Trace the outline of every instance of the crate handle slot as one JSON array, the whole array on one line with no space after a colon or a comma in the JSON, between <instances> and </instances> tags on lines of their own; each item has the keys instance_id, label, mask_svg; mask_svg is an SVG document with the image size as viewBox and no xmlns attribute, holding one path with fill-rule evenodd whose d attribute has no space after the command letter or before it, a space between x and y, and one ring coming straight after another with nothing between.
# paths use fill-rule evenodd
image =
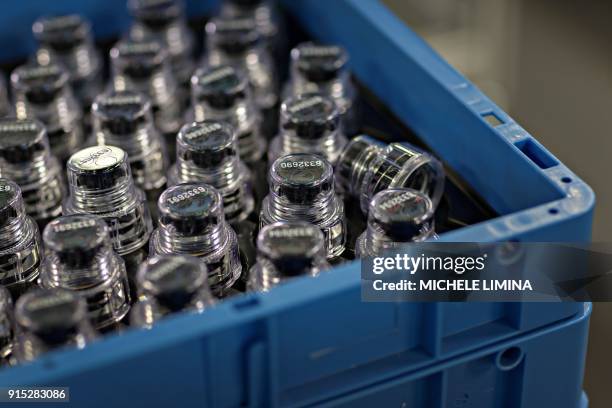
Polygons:
<instances>
[{"instance_id":1,"label":"crate handle slot","mask_svg":"<svg viewBox=\"0 0 612 408\"><path fill-rule=\"evenodd\" d=\"M559 165L558 161L538 144L533 140L528 138L517 142L514 145L526 156L539 167L542 169L546 169Z\"/></svg>"}]
</instances>

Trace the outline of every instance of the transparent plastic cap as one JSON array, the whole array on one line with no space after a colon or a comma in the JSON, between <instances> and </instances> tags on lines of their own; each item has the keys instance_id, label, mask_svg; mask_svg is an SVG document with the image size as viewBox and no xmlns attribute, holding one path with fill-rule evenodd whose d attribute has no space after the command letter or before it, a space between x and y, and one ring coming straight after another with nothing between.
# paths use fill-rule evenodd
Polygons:
<instances>
[{"instance_id":1,"label":"transparent plastic cap","mask_svg":"<svg viewBox=\"0 0 612 408\"><path fill-rule=\"evenodd\" d=\"M110 50L111 63L116 73L118 72L136 80L148 79L156 72L162 69L165 61L167 57L167 53L160 42L154 40L136 41L128 39L121 41L114 47Z\"/></svg>"},{"instance_id":2,"label":"transparent plastic cap","mask_svg":"<svg viewBox=\"0 0 612 408\"><path fill-rule=\"evenodd\" d=\"M208 271L202 260L192 256L184 255L155 255L142 264L137 275L137 280L139 288L145 297L154 299L163 307L175 312L185 309L204 292L208 295Z\"/></svg>"},{"instance_id":3,"label":"transparent plastic cap","mask_svg":"<svg viewBox=\"0 0 612 408\"><path fill-rule=\"evenodd\" d=\"M396 242L408 242L425 231L429 231L432 227L434 212L434 207L432 202L428 196L416 190L401 188L384 190L376 194L370 204L369 219L369 224L373 224L378 227L392 240Z\"/></svg>"},{"instance_id":4,"label":"transparent plastic cap","mask_svg":"<svg viewBox=\"0 0 612 408\"><path fill-rule=\"evenodd\" d=\"M210 68L199 68L191 78L192 95L195 103L204 103L213 108L221 110L228 109L235 105L237 101L247 98L248 81L245 76L241 75L235 68L226 65Z\"/></svg>"},{"instance_id":5,"label":"transparent plastic cap","mask_svg":"<svg viewBox=\"0 0 612 408\"><path fill-rule=\"evenodd\" d=\"M269 182L271 191L280 198L284 199L293 204L306 205L317 199L320 195L324 195L333 192L334 178L332 166L328 161L314 154L292 154L277 159L272 165L269 175Z\"/></svg>"},{"instance_id":6,"label":"transparent plastic cap","mask_svg":"<svg viewBox=\"0 0 612 408\"><path fill-rule=\"evenodd\" d=\"M46 104L52 102L68 84L69 76L66 70L56 64L51 64L43 66L31 63L16 68L11 75L11 83L14 90L18 93L23 94L28 102L37 105Z\"/></svg>"},{"instance_id":7,"label":"transparent plastic cap","mask_svg":"<svg viewBox=\"0 0 612 408\"><path fill-rule=\"evenodd\" d=\"M0 175L2 172L1 165L2 161L12 165L23 164L27 164L33 161L33 159L42 155L49 154L50 150L45 128L39 121L27 119L5 118L0 119Z\"/></svg>"},{"instance_id":8,"label":"transparent plastic cap","mask_svg":"<svg viewBox=\"0 0 612 408\"><path fill-rule=\"evenodd\" d=\"M95 146L83 149L71 156L67 163L68 179L71 189L93 191L112 189L119 184L131 183L131 174L129 165L127 159L127 154L122 150L113 146Z\"/></svg>"},{"instance_id":9,"label":"transparent plastic cap","mask_svg":"<svg viewBox=\"0 0 612 408\"><path fill-rule=\"evenodd\" d=\"M195 122L183 126L177 137L177 151L178 157L187 162L193 163L196 167L204 169L216 169L229 159L236 157L238 153L236 137L232 126L225 122L211 120L207 120L202 122Z\"/></svg>"},{"instance_id":10,"label":"transparent plastic cap","mask_svg":"<svg viewBox=\"0 0 612 408\"><path fill-rule=\"evenodd\" d=\"M348 61L348 55L345 49L337 45L323 45L307 42L299 45L291 51L292 66L309 81L316 82L325 82L336 78L340 72L344 69Z\"/></svg>"},{"instance_id":11,"label":"transparent plastic cap","mask_svg":"<svg viewBox=\"0 0 612 408\"><path fill-rule=\"evenodd\" d=\"M62 267L73 269L84 269L89 267L95 263L97 255L105 249L111 251L111 246L109 236L109 230L105 222L101 219L97 217L88 215L72 215L60 217L54 220L47 225L43 233L43 240L47 250L53 252Z\"/></svg>"},{"instance_id":12,"label":"transparent plastic cap","mask_svg":"<svg viewBox=\"0 0 612 408\"><path fill-rule=\"evenodd\" d=\"M24 204L19 186L15 183L9 180L0 178L0 239L4 235L1 231L5 229L7 233L11 233L11 230L15 228L19 228L25 220L26 216ZM11 237L6 236L8 241L12 241ZM3 245L0 245L0 249L2 249Z\"/></svg>"},{"instance_id":13,"label":"transparent plastic cap","mask_svg":"<svg viewBox=\"0 0 612 408\"><path fill-rule=\"evenodd\" d=\"M212 19L206 26L206 33L213 47L222 51L228 54L240 54L257 45L260 40L260 34L255 18L241 16L237 17L222 16Z\"/></svg>"},{"instance_id":14,"label":"transparent plastic cap","mask_svg":"<svg viewBox=\"0 0 612 408\"><path fill-rule=\"evenodd\" d=\"M338 129L340 121L339 112L333 100L323 95L317 94L304 94L287 100L281 105L281 126L284 132L292 132L300 138L310 140L319 139L332 132Z\"/></svg>"},{"instance_id":15,"label":"transparent plastic cap","mask_svg":"<svg viewBox=\"0 0 612 408\"><path fill-rule=\"evenodd\" d=\"M92 107L92 113L97 127L104 132L109 132L118 135L129 135L148 123L152 123L152 116L151 103L148 97L139 93L128 91L113 91L109 93L100 95L94 100Z\"/></svg>"},{"instance_id":16,"label":"transparent plastic cap","mask_svg":"<svg viewBox=\"0 0 612 408\"><path fill-rule=\"evenodd\" d=\"M42 17L35 21L32 27L33 34L38 41L51 47L58 51L71 49L80 43L89 40L91 33L91 28L88 22L78 15L74 14Z\"/></svg>"},{"instance_id":17,"label":"transparent plastic cap","mask_svg":"<svg viewBox=\"0 0 612 408\"><path fill-rule=\"evenodd\" d=\"M78 332L79 326L87 317L87 307L84 299L71 292L59 289L35 289L23 295L17 300L15 308L15 320L19 327L24 331L43 336L48 339L50 337L57 338L59 344L64 341L59 339L66 338Z\"/></svg>"},{"instance_id":18,"label":"transparent plastic cap","mask_svg":"<svg viewBox=\"0 0 612 408\"><path fill-rule=\"evenodd\" d=\"M132 16L146 24L155 27L163 26L183 15L183 3L179 0L128 0L128 8Z\"/></svg>"},{"instance_id":19,"label":"transparent plastic cap","mask_svg":"<svg viewBox=\"0 0 612 408\"><path fill-rule=\"evenodd\" d=\"M42 256L39 231L34 220L27 216L20 188L17 184L7 179L0 178L0 284L6 287L16 296L29 286L33 285L39 274L39 269Z\"/></svg>"},{"instance_id":20,"label":"transparent plastic cap","mask_svg":"<svg viewBox=\"0 0 612 408\"><path fill-rule=\"evenodd\" d=\"M188 236L206 235L207 231L217 230L224 221L223 201L219 192L211 186L201 183L187 183L168 188L161 195L158 200L159 218L160 226L175 232L179 235Z\"/></svg>"},{"instance_id":21,"label":"transparent plastic cap","mask_svg":"<svg viewBox=\"0 0 612 408\"><path fill-rule=\"evenodd\" d=\"M311 268L315 267L315 261L325 259L325 241L324 236L320 228L307 222L279 222L263 227L258 235L257 242L258 254L272 263L279 274L285 277L298 276L308 272Z\"/></svg>"}]
</instances>

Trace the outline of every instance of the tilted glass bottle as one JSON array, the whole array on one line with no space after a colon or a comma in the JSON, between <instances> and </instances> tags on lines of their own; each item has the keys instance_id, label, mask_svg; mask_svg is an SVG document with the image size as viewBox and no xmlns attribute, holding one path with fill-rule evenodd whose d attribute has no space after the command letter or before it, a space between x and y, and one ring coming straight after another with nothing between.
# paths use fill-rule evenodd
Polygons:
<instances>
[{"instance_id":1,"label":"tilted glass bottle","mask_svg":"<svg viewBox=\"0 0 612 408\"><path fill-rule=\"evenodd\" d=\"M347 144L340 157L336 169L336 176L339 183L344 192L360 200L361 210L367 214L371 200L377 192L390 188L411 188L422 192L428 195L435 208L443 195L445 178L442 164L433 156L407 143L392 143L388 145L369 136L359 136L354 138Z\"/></svg>"}]
</instances>

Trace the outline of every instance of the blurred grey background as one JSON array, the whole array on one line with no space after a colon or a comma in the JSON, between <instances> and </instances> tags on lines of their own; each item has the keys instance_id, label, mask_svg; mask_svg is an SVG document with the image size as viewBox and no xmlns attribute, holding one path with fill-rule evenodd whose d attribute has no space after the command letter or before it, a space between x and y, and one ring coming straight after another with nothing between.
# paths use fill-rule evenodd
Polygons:
<instances>
[{"instance_id":1,"label":"blurred grey background","mask_svg":"<svg viewBox=\"0 0 612 408\"><path fill-rule=\"evenodd\" d=\"M612 131L610 125L612 114L612 1L578 0L385 0L388 6L422 36L453 65L460 70L560 159L593 187L597 194L593 239L597 241L612 241L612 185L611 175ZM609 350L612 344L612 303L595 303L592 317L584 387L589 395L592 408L612 407L612 354Z\"/></svg>"}]
</instances>

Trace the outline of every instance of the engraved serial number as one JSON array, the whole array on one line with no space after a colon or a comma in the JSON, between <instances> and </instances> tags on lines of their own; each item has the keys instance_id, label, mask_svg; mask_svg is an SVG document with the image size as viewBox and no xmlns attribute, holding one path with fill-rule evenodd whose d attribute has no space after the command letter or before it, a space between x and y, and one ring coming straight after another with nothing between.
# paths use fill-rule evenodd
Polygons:
<instances>
[{"instance_id":1,"label":"engraved serial number","mask_svg":"<svg viewBox=\"0 0 612 408\"><path fill-rule=\"evenodd\" d=\"M203 187L197 187L190 190L180 194L179 195L168 198L167 201L168 203L175 204L195 196L206 192L206 189Z\"/></svg>"},{"instance_id":2,"label":"engraved serial number","mask_svg":"<svg viewBox=\"0 0 612 408\"><path fill-rule=\"evenodd\" d=\"M295 228L284 228L274 229L269 231L269 237L274 238L287 238L308 237L312 237L316 234L316 230L313 230L313 228L304 228L299 227Z\"/></svg>"},{"instance_id":3,"label":"engraved serial number","mask_svg":"<svg viewBox=\"0 0 612 408\"><path fill-rule=\"evenodd\" d=\"M90 227L96 226L96 220L92 219L88 219L90 220L78 221L65 224L56 224L52 227L55 232L62 232L80 229Z\"/></svg>"},{"instance_id":4,"label":"engraved serial number","mask_svg":"<svg viewBox=\"0 0 612 408\"><path fill-rule=\"evenodd\" d=\"M221 67L223 68L217 69L210 73L199 78L199 83L204 84L213 83L222 79L226 77L234 75L234 69L231 67Z\"/></svg>"},{"instance_id":5,"label":"engraved serial number","mask_svg":"<svg viewBox=\"0 0 612 408\"><path fill-rule=\"evenodd\" d=\"M388 210L409 200L413 198L414 198L414 194L406 192L398 196L396 196L380 204L380 208L384 210Z\"/></svg>"},{"instance_id":6,"label":"engraved serial number","mask_svg":"<svg viewBox=\"0 0 612 408\"><path fill-rule=\"evenodd\" d=\"M280 167L284 169L285 168L296 168L317 167L321 167L323 164L321 160L313 160L309 161L296 161L284 162L280 163Z\"/></svg>"},{"instance_id":7,"label":"engraved serial number","mask_svg":"<svg viewBox=\"0 0 612 408\"><path fill-rule=\"evenodd\" d=\"M294 114L312 107L323 103L323 99L317 95L315 96L309 97L305 99L290 106L287 110L291 113Z\"/></svg>"},{"instance_id":8,"label":"engraved serial number","mask_svg":"<svg viewBox=\"0 0 612 408\"><path fill-rule=\"evenodd\" d=\"M307 57L335 57L341 54L341 48L337 46L318 46L315 45L311 46L304 47L300 50L300 54Z\"/></svg>"},{"instance_id":9,"label":"engraved serial number","mask_svg":"<svg viewBox=\"0 0 612 408\"><path fill-rule=\"evenodd\" d=\"M189 140L193 139L197 137L206 136L214 132L221 130L222 128L221 124L217 123L208 124L200 123L196 127L191 129L187 132L185 136Z\"/></svg>"},{"instance_id":10,"label":"engraved serial number","mask_svg":"<svg viewBox=\"0 0 612 408\"><path fill-rule=\"evenodd\" d=\"M0 125L0 132L4 133L5 132L26 132L37 131L39 127L36 122L28 121L15 120L10 122L4 123Z\"/></svg>"}]
</instances>

